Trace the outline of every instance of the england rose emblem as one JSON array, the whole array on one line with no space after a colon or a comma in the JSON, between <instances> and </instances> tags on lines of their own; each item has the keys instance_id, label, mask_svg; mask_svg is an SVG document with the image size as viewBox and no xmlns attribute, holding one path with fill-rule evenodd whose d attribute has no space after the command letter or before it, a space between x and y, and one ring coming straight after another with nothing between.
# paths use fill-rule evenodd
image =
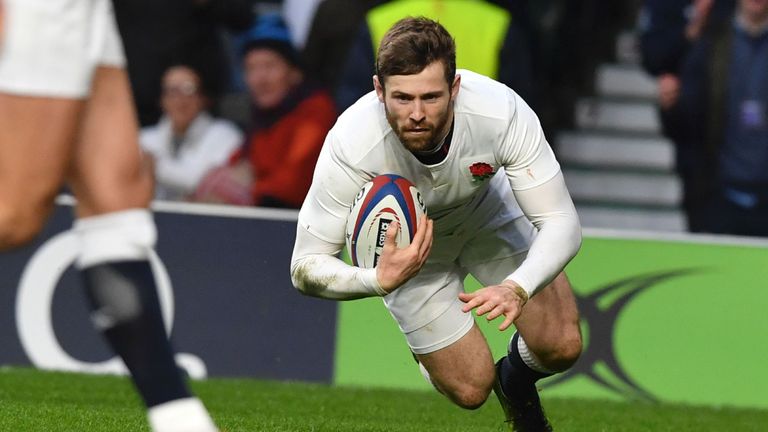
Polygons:
<instances>
[{"instance_id":1,"label":"england rose emblem","mask_svg":"<svg viewBox=\"0 0 768 432\"><path fill-rule=\"evenodd\" d=\"M495 172L493 168L490 164L483 162L478 162L471 165L469 169L474 181L483 181L493 176Z\"/></svg>"}]
</instances>

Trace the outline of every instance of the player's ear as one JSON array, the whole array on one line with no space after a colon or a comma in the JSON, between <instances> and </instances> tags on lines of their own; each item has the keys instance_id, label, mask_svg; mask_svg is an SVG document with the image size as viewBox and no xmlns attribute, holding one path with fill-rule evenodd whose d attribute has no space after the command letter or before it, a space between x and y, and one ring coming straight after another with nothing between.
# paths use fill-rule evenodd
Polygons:
<instances>
[{"instance_id":1,"label":"player's ear","mask_svg":"<svg viewBox=\"0 0 768 432\"><path fill-rule=\"evenodd\" d=\"M375 75L371 78L373 79L374 88L377 94L379 100L383 103L384 101L384 88L377 75Z\"/></svg>"},{"instance_id":2,"label":"player's ear","mask_svg":"<svg viewBox=\"0 0 768 432\"><path fill-rule=\"evenodd\" d=\"M456 74L454 78L453 84L451 86L451 98L454 99L456 98L459 92L460 88L461 75L460 74Z\"/></svg>"}]
</instances>

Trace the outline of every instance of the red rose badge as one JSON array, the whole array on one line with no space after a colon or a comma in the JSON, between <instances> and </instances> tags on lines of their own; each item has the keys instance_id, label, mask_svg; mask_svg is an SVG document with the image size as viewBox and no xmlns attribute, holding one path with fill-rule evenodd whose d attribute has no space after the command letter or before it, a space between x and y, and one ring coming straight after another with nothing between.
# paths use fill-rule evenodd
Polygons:
<instances>
[{"instance_id":1,"label":"red rose badge","mask_svg":"<svg viewBox=\"0 0 768 432\"><path fill-rule=\"evenodd\" d=\"M493 168L490 164L483 162L478 162L472 164L469 169L474 181L482 181L487 179L491 177L496 173Z\"/></svg>"}]
</instances>

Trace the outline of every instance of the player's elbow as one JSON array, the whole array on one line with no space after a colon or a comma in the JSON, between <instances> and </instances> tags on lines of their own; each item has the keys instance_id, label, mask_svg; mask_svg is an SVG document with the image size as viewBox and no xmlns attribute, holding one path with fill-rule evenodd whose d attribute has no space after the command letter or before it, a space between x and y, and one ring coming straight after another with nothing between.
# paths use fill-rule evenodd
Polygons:
<instances>
[{"instance_id":1,"label":"player's elbow","mask_svg":"<svg viewBox=\"0 0 768 432\"><path fill-rule=\"evenodd\" d=\"M300 265L294 260L291 264L291 269L290 273L292 284L296 290L305 295L306 286L305 281L306 277L305 273Z\"/></svg>"},{"instance_id":2,"label":"player's elbow","mask_svg":"<svg viewBox=\"0 0 768 432\"><path fill-rule=\"evenodd\" d=\"M293 286L302 294L315 297L319 296L323 289L320 283L314 282L309 273L306 263L302 263L300 260L292 262L291 267L291 278Z\"/></svg>"},{"instance_id":3,"label":"player's elbow","mask_svg":"<svg viewBox=\"0 0 768 432\"><path fill-rule=\"evenodd\" d=\"M581 228L581 224L577 216L571 228L571 237L570 242L573 249L573 256L576 256L576 254L581 248L582 239Z\"/></svg>"},{"instance_id":4,"label":"player's elbow","mask_svg":"<svg viewBox=\"0 0 768 432\"><path fill-rule=\"evenodd\" d=\"M571 242L573 246L574 255L579 251L582 245L583 239L582 230L580 225L577 221L573 229L573 232Z\"/></svg>"},{"instance_id":5,"label":"player's elbow","mask_svg":"<svg viewBox=\"0 0 768 432\"><path fill-rule=\"evenodd\" d=\"M302 294L307 296L318 297L320 291L318 286L308 282L304 280L294 280L293 283L298 292Z\"/></svg>"}]
</instances>

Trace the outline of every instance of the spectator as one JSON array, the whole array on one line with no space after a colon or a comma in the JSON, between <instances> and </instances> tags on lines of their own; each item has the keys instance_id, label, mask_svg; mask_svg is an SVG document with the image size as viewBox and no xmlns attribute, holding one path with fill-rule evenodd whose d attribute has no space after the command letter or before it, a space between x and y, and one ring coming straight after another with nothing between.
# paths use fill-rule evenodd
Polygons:
<instances>
[{"instance_id":1,"label":"spectator","mask_svg":"<svg viewBox=\"0 0 768 432\"><path fill-rule=\"evenodd\" d=\"M679 71L681 63L692 44L698 40L708 22L717 22L732 15L734 0L645 0L639 18L640 47L642 63L645 70L657 79L659 115L664 135L675 143L676 157L676 168L682 183L682 205L685 212L689 231L698 232L703 229L702 213L700 209L707 195L696 175L693 159L697 157L696 150L681 143L680 131L670 114L679 97L680 89Z\"/></svg>"},{"instance_id":2,"label":"spectator","mask_svg":"<svg viewBox=\"0 0 768 432\"><path fill-rule=\"evenodd\" d=\"M156 182L155 197L159 199L176 200L184 200L195 190L199 182L210 169L226 164L229 157L242 143L243 135L235 125L228 121L214 118L206 111L209 101L206 89L198 72L189 66L173 66L166 71L162 79L162 89L160 103L163 113L159 124L141 129L140 140L142 148L153 163Z\"/></svg>"},{"instance_id":3,"label":"spectator","mask_svg":"<svg viewBox=\"0 0 768 432\"><path fill-rule=\"evenodd\" d=\"M701 231L716 233L768 236L768 157L768 16L768 0L739 0L733 18L709 26L691 49L681 68L679 100L670 108L671 119L678 134L681 151L688 156L685 162L700 195L700 205L691 211L700 212Z\"/></svg>"},{"instance_id":4,"label":"spectator","mask_svg":"<svg viewBox=\"0 0 768 432\"><path fill-rule=\"evenodd\" d=\"M216 107L220 95L229 89L232 65L224 37L224 30L241 32L249 28L253 21L253 0L130 0L132 1L114 1L115 13L124 43L132 89L138 110L140 123L144 126L155 124L162 114L157 103L160 97L162 73L171 65L184 63L194 66L208 85L212 107Z\"/></svg>"},{"instance_id":5,"label":"spectator","mask_svg":"<svg viewBox=\"0 0 768 432\"><path fill-rule=\"evenodd\" d=\"M680 63L691 43L697 39L706 23L713 0L645 0L640 11L638 22L642 66L650 75L659 76L670 73L677 75Z\"/></svg>"},{"instance_id":6,"label":"spectator","mask_svg":"<svg viewBox=\"0 0 768 432\"><path fill-rule=\"evenodd\" d=\"M642 65L647 72L654 76L660 76L664 74L678 74L681 61L685 56L691 44L698 40L709 20L710 14L714 20L721 20L726 17L730 17L733 11L735 0L645 0L640 11L638 22Z\"/></svg>"},{"instance_id":7,"label":"spectator","mask_svg":"<svg viewBox=\"0 0 768 432\"><path fill-rule=\"evenodd\" d=\"M292 42L295 47L302 48L305 46L312 20L320 3L325 0L283 0L282 14L284 18L292 38Z\"/></svg>"},{"instance_id":8,"label":"spectator","mask_svg":"<svg viewBox=\"0 0 768 432\"><path fill-rule=\"evenodd\" d=\"M449 1L393 0L373 8L366 14L366 24L360 28L342 72L340 85L334 96L339 109L345 109L370 90L374 68L374 54L373 47L377 46L384 32L398 19L408 16L424 16L438 20L454 36L457 46L457 67L469 69L496 79L512 88L526 100L532 99L533 89L529 47L526 34L507 10L484 0L459 0ZM482 23L483 31L478 31L478 23Z\"/></svg>"},{"instance_id":9,"label":"spectator","mask_svg":"<svg viewBox=\"0 0 768 432\"><path fill-rule=\"evenodd\" d=\"M263 15L247 35L242 55L245 81L253 104L252 128L243 146L233 157L228 167L211 173L203 182L197 192L198 199L235 204L290 208L300 207L311 183L314 166L327 133L335 121L336 112L330 93L307 80L299 64L298 52L291 43L289 32L279 15Z\"/></svg>"},{"instance_id":10,"label":"spectator","mask_svg":"<svg viewBox=\"0 0 768 432\"><path fill-rule=\"evenodd\" d=\"M329 89L334 92L340 83L340 74L358 30L363 23L367 11L383 0L325 0L318 5L317 10L313 18L306 43L302 53L302 62L308 74L317 78Z\"/></svg>"},{"instance_id":11,"label":"spectator","mask_svg":"<svg viewBox=\"0 0 768 432\"><path fill-rule=\"evenodd\" d=\"M680 82L678 77L680 64L690 46L700 35L707 21L713 0L646 0L642 6L638 20L641 60L643 68L657 79L657 101L663 134L675 143L679 141L669 115L670 109L676 102L679 96ZM676 155L676 168L682 183L682 205L685 212L689 231L696 232L701 230L701 223L697 216L701 213L694 210L701 205L696 198L702 195L695 191L695 183L687 161L691 157L683 152L683 146L675 145Z\"/></svg>"}]
</instances>

